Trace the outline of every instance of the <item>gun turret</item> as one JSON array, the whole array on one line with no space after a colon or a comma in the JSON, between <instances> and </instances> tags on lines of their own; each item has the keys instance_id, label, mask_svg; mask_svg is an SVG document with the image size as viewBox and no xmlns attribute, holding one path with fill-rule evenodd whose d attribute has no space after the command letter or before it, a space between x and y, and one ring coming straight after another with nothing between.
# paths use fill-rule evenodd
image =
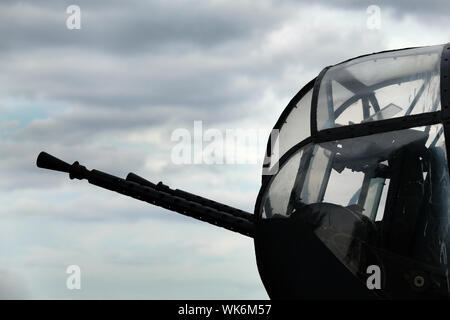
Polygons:
<instances>
[{"instance_id":1,"label":"gun turret","mask_svg":"<svg viewBox=\"0 0 450 320\"><path fill-rule=\"evenodd\" d=\"M71 165L45 152L41 152L38 157L36 163L38 167L58 171L69 173L70 179L87 179L89 183L154 205L203 221L250 237L254 237L254 227L253 214L184 191L176 189L172 189L161 182L155 184L133 173L129 173L126 179L120 178L95 169L89 170L77 161Z\"/></svg>"}]
</instances>

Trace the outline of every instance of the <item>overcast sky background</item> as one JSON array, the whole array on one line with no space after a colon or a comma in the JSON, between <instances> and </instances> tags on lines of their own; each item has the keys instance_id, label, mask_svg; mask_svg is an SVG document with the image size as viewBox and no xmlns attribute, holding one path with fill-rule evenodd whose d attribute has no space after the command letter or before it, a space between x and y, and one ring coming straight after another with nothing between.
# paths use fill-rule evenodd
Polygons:
<instances>
[{"instance_id":1,"label":"overcast sky background","mask_svg":"<svg viewBox=\"0 0 450 320\"><path fill-rule=\"evenodd\" d=\"M55 298L242 299L268 298L257 272L252 239L91 186L85 181L72 181L65 175L36 168L35 159L42 149L69 162L79 160L84 165L124 177L130 170L156 182L162 180L171 186L193 192L252 212L260 184L261 165L177 165L171 162L171 133L178 128L193 129L194 120L202 120L204 129L257 129L269 133L284 107L300 88L317 75L323 67L357 55L389 49L450 42L449 9L444 1L320 1L232 1L75 1L0 1L0 298ZM67 290L65 268L73 264L81 266L81 290ZM68 30L66 9L71 3L81 7L81 30ZM381 10L381 29L367 29L367 6L377 4Z\"/></svg>"}]
</instances>

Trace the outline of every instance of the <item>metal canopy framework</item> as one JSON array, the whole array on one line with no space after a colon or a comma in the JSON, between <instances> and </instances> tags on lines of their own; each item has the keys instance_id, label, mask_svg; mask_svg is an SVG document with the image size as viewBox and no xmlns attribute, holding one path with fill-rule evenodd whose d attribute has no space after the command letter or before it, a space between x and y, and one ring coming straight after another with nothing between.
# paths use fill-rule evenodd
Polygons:
<instances>
[{"instance_id":1,"label":"metal canopy framework","mask_svg":"<svg viewBox=\"0 0 450 320\"><path fill-rule=\"evenodd\" d=\"M445 139L447 154L450 154L450 43L442 46L442 51L439 63L440 71L440 97L434 102L430 112L410 114L422 95L429 78L425 80L408 107L404 116L368 122L353 124L337 127L318 130L317 123L318 98L323 79L330 69L361 58L370 57L374 55L399 52L407 52L407 50L433 48L431 47L415 47L383 51L377 53L367 54L346 60L335 65L325 67L318 76L306 84L292 99L283 111L273 129L280 130L286 119L302 98L312 89L312 94L310 118L310 125L311 135L296 144L279 158L275 167L279 168L299 149L310 143L318 143L336 140L359 137L378 133L431 125L442 123L444 128ZM402 82L412 77L403 76L391 79L387 81L375 84L369 87L355 79L351 82L347 82L346 86L356 91L362 87L367 91L372 91L377 88ZM262 186L255 205L255 214L259 207L260 197L268 183L276 173L262 176ZM357 100L363 97L360 95L355 95L342 104L335 112L337 118L344 110ZM371 102L376 112L380 107L373 93L365 100ZM271 149L274 144L270 136L267 144L266 157L270 157L274 153ZM442 106L442 110L436 111L439 101ZM423 74L418 74L415 78L420 78ZM447 163L450 169L450 156ZM266 161L264 167L269 167Z\"/></svg>"}]
</instances>

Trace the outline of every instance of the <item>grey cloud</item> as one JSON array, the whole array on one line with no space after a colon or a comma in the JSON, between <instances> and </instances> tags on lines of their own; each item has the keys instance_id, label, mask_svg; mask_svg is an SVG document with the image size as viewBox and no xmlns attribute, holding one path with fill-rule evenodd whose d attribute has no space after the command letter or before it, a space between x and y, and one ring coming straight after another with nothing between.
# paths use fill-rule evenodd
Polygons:
<instances>
[{"instance_id":1,"label":"grey cloud","mask_svg":"<svg viewBox=\"0 0 450 320\"><path fill-rule=\"evenodd\" d=\"M232 120L251 116L255 110L243 108L243 104L255 103L267 88L275 88L278 92L288 87L290 91L281 93L291 96L329 62L334 63L343 58L348 58L348 49L338 49L350 47L356 42L360 42L360 48L377 50L380 41L366 41L367 35L357 34L353 35L336 33L332 25L301 29L300 36L304 41L292 43L292 49L274 54L264 46L267 41L267 32L276 30L279 23L290 16L274 14L272 8L274 4L264 1L262 5L243 10L242 14L251 16L246 23L253 23L254 16L258 17L260 11L278 21L274 26L261 17L266 33L258 37L247 34L241 38L232 35L233 41L227 44L218 39L223 46L198 48L189 47L184 51L156 53L145 49L141 55L116 56L113 50L95 53L95 46L85 46L76 43L73 48L58 45L58 41L50 40L51 46L44 42L32 44L32 52L17 49L17 53L8 53L0 62L0 68L4 70L0 75L1 93L24 96L33 100L41 96L66 104L98 107L121 108L125 114L141 112L144 106L157 113L160 105L171 109L179 107L190 108L191 119ZM240 14L237 5L223 5L227 8L218 11L237 20ZM123 14L128 14L133 18L141 13L130 7ZM108 42L128 47L121 39L108 38ZM145 35L144 30L133 32L127 31L127 35ZM107 13L116 9L113 3L103 10ZM19 31L15 38L20 40L27 37ZM60 126L71 128L74 124L61 122ZM169 117L160 117L158 121L169 122ZM167 23L183 26L181 21ZM166 12L170 11L170 6L160 9ZM177 9L183 14L190 10ZM308 19L307 11L301 18ZM183 115L172 111L172 116ZM114 30L104 30L114 35ZM106 41L101 36L97 41ZM298 84L292 83L293 76ZM94 9L102 11L99 5ZM207 27L201 32L209 32ZM81 107L78 112L86 112ZM93 32L91 37L98 37ZM296 72L294 76L289 73Z\"/></svg>"},{"instance_id":2,"label":"grey cloud","mask_svg":"<svg viewBox=\"0 0 450 320\"><path fill-rule=\"evenodd\" d=\"M34 120L24 129L13 136L14 140L19 141L33 141L37 142L48 141L58 144L75 146L89 142L106 134L112 134L117 133L118 137L125 133L129 133L144 128L159 128L162 124L160 119L169 119L174 109L152 107L152 108L133 108L123 110L111 108L76 108L50 118L40 119ZM183 113L183 109L178 112Z\"/></svg>"},{"instance_id":3,"label":"grey cloud","mask_svg":"<svg viewBox=\"0 0 450 320\"><path fill-rule=\"evenodd\" d=\"M0 66L5 72L0 75L1 91L11 94L22 95L34 99L40 95L63 102L97 106L129 108L158 105L180 105L203 109L216 108L239 102L243 98L249 99L258 95L263 89L268 77L277 78L281 68L275 69L275 65L266 61L255 61L247 55L231 57L224 56L228 53L212 53L207 52L196 54L157 56L140 59L118 59L108 56L89 55L85 52L77 55L66 51L54 51L53 53L45 52L31 56L17 56L0 62ZM238 85L241 77L248 78L247 86Z\"/></svg>"},{"instance_id":4,"label":"grey cloud","mask_svg":"<svg viewBox=\"0 0 450 320\"><path fill-rule=\"evenodd\" d=\"M158 51L163 47L185 49L191 46L207 46L222 45L228 41L235 41L270 29L291 13L288 6L267 1L251 2L236 2L170 1L130 1L124 6L123 2L117 1L94 2L81 0L77 1L82 13L82 29L73 33L66 29L65 22L67 18L66 7L74 3L70 1L45 2L37 4L36 1L24 1L3 6L0 22L0 30L4 30L1 36L3 40L0 46L3 50L24 49L46 46L75 48L86 47L111 53L125 54ZM7 26L12 24L16 25L12 32L7 32Z\"/></svg>"},{"instance_id":5,"label":"grey cloud","mask_svg":"<svg viewBox=\"0 0 450 320\"><path fill-rule=\"evenodd\" d=\"M447 2L444 0L432 0L428 1L414 0L396 0L398 1L380 0L375 1L369 0L320 0L315 2L316 4L320 4L328 8L337 8L345 10L359 10L363 12L370 6L373 5L379 6L381 10L387 9L393 12L396 17L402 18L407 15L419 16L428 15L439 16L443 17L447 15ZM423 20L424 25L430 22L430 21Z\"/></svg>"}]
</instances>

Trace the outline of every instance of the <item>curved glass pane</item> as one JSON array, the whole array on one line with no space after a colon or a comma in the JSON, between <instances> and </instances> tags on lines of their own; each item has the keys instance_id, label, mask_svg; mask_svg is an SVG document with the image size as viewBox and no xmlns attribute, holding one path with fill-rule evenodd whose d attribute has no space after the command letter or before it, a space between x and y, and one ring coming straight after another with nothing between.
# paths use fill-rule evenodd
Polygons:
<instances>
[{"instance_id":1,"label":"curved glass pane","mask_svg":"<svg viewBox=\"0 0 450 320\"><path fill-rule=\"evenodd\" d=\"M307 145L291 157L272 180L262 197L260 212L263 218L290 219L291 223L303 223L310 226L316 235L351 272L365 280L368 266L377 264L381 269L385 292L414 297L421 292L431 297L442 297L448 294L448 271L447 252L450 248L449 205L450 188L443 128L441 124L423 127L407 129L354 138Z\"/></svg>"},{"instance_id":2,"label":"curved glass pane","mask_svg":"<svg viewBox=\"0 0 450 320\"><path fill-rule=\"evenodd\" d=\"M281 126L279 134L279 143L280 157L285 153L292 147L301 141L310 136L310 115L312 95L312 88L303 96L297 104L292 110L289 114L285 121L285 123Z\"/></svg>"},{"instance_id":3,"label":"curved glass pane","mask_svg":"<svg viewBox=\"0 0 450 320\"><path fill-rule=\"evenodd\" d=\"M262 218L270 218L285 214L288 208L290 194L295 182L295 178L298 171L303 150L298 150L291 158L278 172L272 179L270 187L262 198Z\"/></svg>"},{"instance_id":4,"label":"curved glass pane","mask_svg":"<svg viewBox=\"0 0 450 320\"><path fill-rule=\"evenodd\" d=\"M310 136L310 115L312 95L312 88L302 97L288 115L278 131L271 137L275 137L274 141L272 144L272 152L270 162L270 167L277 163L280 158L290 149L295 145Z\"/></svg>"},{"instance_id":5,"label":"curved glass pane","mask_svg":"<svg viewBox=\"0 0 450 320\"><path fill-rule=\"evenodd\" d=\"M328 70L322 79L318 96L317 117L317 126L319 130L348 125L440 110L440 61L442 46L432 46L374 54L355 59L332 67Z\"/></svg>"}]
</instances>

